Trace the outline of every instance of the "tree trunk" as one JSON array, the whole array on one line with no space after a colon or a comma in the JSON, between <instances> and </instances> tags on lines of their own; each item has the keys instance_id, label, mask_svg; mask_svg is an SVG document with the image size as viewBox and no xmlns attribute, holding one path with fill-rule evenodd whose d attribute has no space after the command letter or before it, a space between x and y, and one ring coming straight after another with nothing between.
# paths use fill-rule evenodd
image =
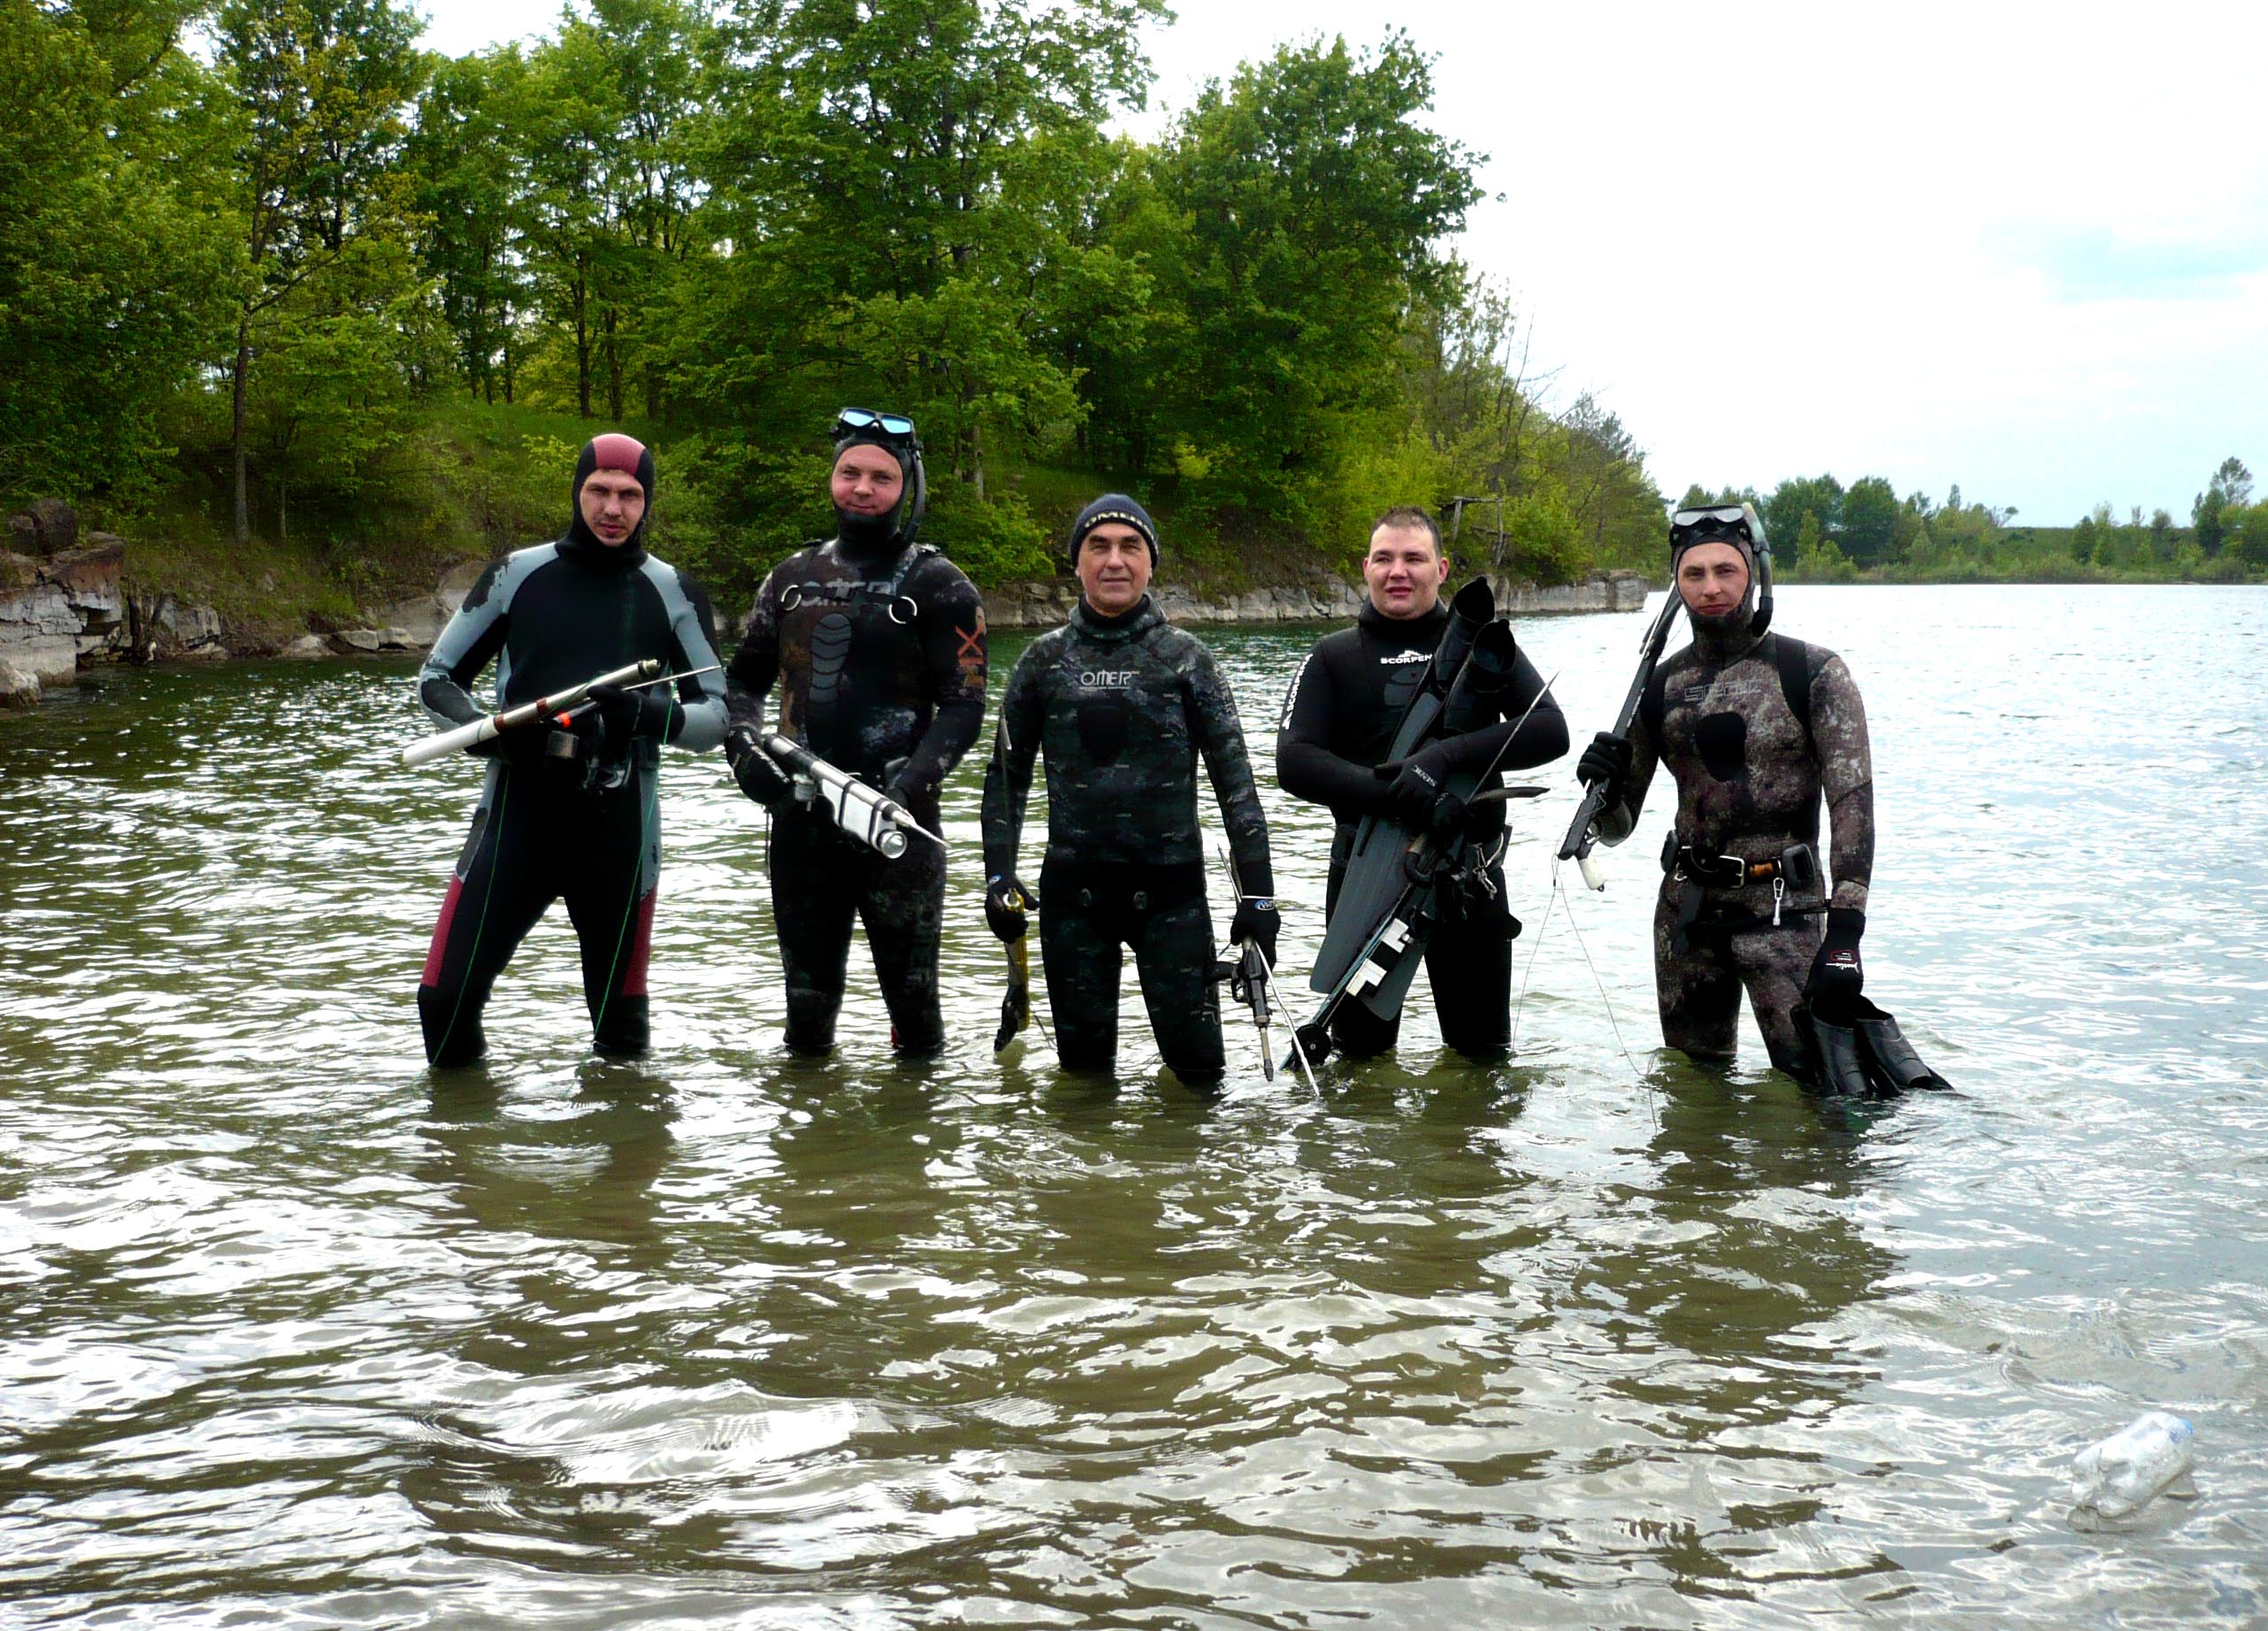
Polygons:
<instances>
[{"instance_id":1,"label":"tree trunk","mask_svg":"<svg viewBox=\"0 0 2268 1631\"><path fill-rule=\"evenodd\" d=\"M574 287L573 306L578 370L578 397L579 416L586 419L591 418L592 378L592 346L587 313L587 288L579 280Z\"/></svg>"},{"instance_id":2,"label":"tree trunk","mask_svg":"<svg viewBox=\"0 0 2268 1631\"><path fill-rule=\"evenodd\" d=\"M232 452L234 509L233 540L240 545L249 542L249 530L247 473L248 377L250 357L248 318L240 318L232 386Z\"/></svg>"},{"instance_id":3,"label":"tree trunk","mask_svg":"<svg viewBox=\"0 0 2268 1631\"><path fill-rule=\"evenodd\" d=\"M624 384L617 336L618 309L609 303L604 310L601 319L603 337L602 352L607 378L607 393L611 421L619 424L623 417Z\"/></svg>"}]
</instances>

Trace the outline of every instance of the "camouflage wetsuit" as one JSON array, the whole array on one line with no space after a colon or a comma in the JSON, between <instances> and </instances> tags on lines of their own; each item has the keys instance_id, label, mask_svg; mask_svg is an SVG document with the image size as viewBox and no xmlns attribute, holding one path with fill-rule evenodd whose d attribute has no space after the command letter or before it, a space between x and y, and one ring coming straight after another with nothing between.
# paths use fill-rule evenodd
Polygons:
<instances>
[{"instance_id":1,"label":"camouflage wetsuit","mask_svg":"<svg viewBox=\"0 0 2268 1631\"><path fill-rule=\"evenodd\" d=\"M600 766L548 756L541 747L559 731L527 724L498 738L483 790L431 942L418 995L427 1055L436 1064L477 1059L484 1047L481 1013L495 979L549 903L563 896L579 941L586 998L601 1051L635 1053L647 1043L647 967L660 863L657 738L604 746ZM516 552L482 574L433 647L419 676L419 700L445 725L469 724L488 713L467 689L494 657L500 712L646 658L660 658L672 672L714 666L715 633L709 601L694 582L631 542L609 548L578 523L563 540ZM663 739L694 751L717 747L725 731L723 685L716 672L680 682Z\"/></svg>"},{"instance_id":2,"label":"camouflage wetsuit","mask_svg":"<svg viewBox=\"0 0 2268 1631\"><path fill-rule=\"evenodd\" d=\"M1667 763L1679 792L1672 842L1701 854L1768 861L1795 842L1817 843L1822 793L1831 823L1831 897L1818 889L1786 895L1774 927L1770 884L1703 889L1666 869L1653 923L1658 993L1665 1042L1697 1057L1729 1059L1735 1052L1740 992L1744 986L1774 1064L1800 1079L1809 1073L1791 1015L1825 933L1820 915L1827 907L1865 911L1874 849L1871 761L1864 709L1856 685L1840 657L1777 633L1752 634L1744 614L1722 630L1695 619L1695 642L1658 667L1631 732L1632 764L1599 822L1601 838L1617 843L1631 831L1658 762ZM1797 718L1789 697L1805 701L1806 717Z\"/></svg>"},{"instance_id":3,"label":"camouflage wetsuit","mask_svg":"<svg viewBox=\"0 0 2268 1631\"><path fill-rule=\"evenodd\" d=\"M1417 618L1387 618L1365 601L1353 627L1325 636L1303 662L1287 693L1277 738L1277 778L1286 793L1330 808L1336 823L1327 886L1326 915L1335 910L1349 854L1362 817L1387 808L1389 784L1371 772L1390 753L1396 732L1450 621L1444 603ZM1511 941L1519 930L1506 906L1501 862L1485 869L1496 892L1474 899L1462 890L1441 904L1440 922L1426 948L1425 967L1444 1043L1473 1057L1499 1055L1510 1047ZM1501 749L1500 770L1531 768L1560 757L1567 749L1567 729L1557 701L1547 695L1529 713L1544 683L1524 653L1520 653L1498 722L1468 733L1475 772ZM1392 1048L1399 1022L1381 1020L1358 1002L1344 1001L1334 1014L1331 1035L1342 1051L1359 1058ZM1505 826L1505 805L1482 806L1473 818L1472 838L1494 852Z\"/></svg>"},{"instance_id":4,"label":"camouflage wetsuit","mask_svg":"<svg viewBox=\"0 0 2268 1631\"><path fill-rule=\"evenodd\" d=\"M1274 893L1267 831L1233 700L1207 648L1166 622L1146 596L1126 614L1107 617L1079 603L1068 624L1037 639L1020 657L1008 681L984 792L984 842L988 877L1013 875L1036 754L1046 754L1049 838L1038 887L1042 954L1059 1057L1067 1068L1107 1068L1115 1056L1122 946L1131 946L1150 1021L1165 1063L1186 1082L1216 1081L1224 1063L1197 794L1196 762L1200 754L1213 783L1244 892L1262 898Z\"/></svg>"},{"instance_id":5,"label":"camouflage wetsuit","mask_svg":"<svg viewBox=\"0 0 2268 1631\"><path fill-rule=\"evenodd\" d=\"M981 731L986 678L985 627L981 600L966 576L934 548L889 540L870 552L847 550L841 540L802 548L769 574L727 676L733 733L761 726L765 695L779 683L778 729L831 762L894 797L926 828L939 828L939 787ZM945 854L920 838L893 861L843 833L817 806L788 808L771 822L769 868L775 922L787 985L786 1045L801 1053L830 1049L845 986L853 915L863 924L899 1052L933 1053L945 1040L937 979L945 880Z\"/></svg>"}]
</instances>

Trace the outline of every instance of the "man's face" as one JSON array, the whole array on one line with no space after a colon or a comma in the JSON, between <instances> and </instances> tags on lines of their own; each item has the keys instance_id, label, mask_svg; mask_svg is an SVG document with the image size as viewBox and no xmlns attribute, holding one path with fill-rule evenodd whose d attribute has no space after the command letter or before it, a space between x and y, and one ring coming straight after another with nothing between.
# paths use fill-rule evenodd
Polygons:
<instances>
[{"instance_id":1,"label":"man's face","mask_svg":"<svg viewBox=\"0 0 2268 1631\"><path fill-rule=\"evenodd\" d=\"M832 503L840 510L862 517L877 517L888 514L898 503L904 483L904 472L896 459L886 450L870 444L855 444L845 449L836 459L830 483Z\"/></svg>"},{"instance_id":2,"label":"man's face","mask_svg":"<svg viewBox=\"0 0 2268 1631\"><path fill-rule=\"evenodd\" d=\"M1704 617L1723 617L1735 609L1744 597L1749 585L1749 570L1737 546L1725 541L1691 545L1680 557L1676 586L1688 608Z\"/></svg>"},{"instance_id":3,"label":"man's face","mask_svg":"<svg viewBox=\"0 0 2268 1631\"><path fill-rule=\"evenodd\" d=\"M619 471L598 470L586 478L580 489L578 502L585 526L606 547L621 547L635 532L646 510L646 492L634 476Z\"/></svg>"},{"instance_id":4,"label":"man's face","mask_svg":"<svg viewBox=\"0 0 2268 1631\"><path fill-rule=\"evenodd\" d=\"M1373 532L1363 564L1363 575L1371 604L1382 616L1407 620L1424 616L1436 607L1448 569L1428 529L1417 526L1382 526Z\"/></svg>"},{"instance_id":5,"label":"man's face","mask_svg":"<svg viewBox=\"0 0 2268 1631\"><path fill-rule=\"evenodd\" d=\"M1140 532L1129 525L1107 521L1094 527L1083 540L1075 567L1086 602L1095 612L1114 616L1132 609L1145 592L1153 574L1149 547Z\"/></svg>"}]
</instances>

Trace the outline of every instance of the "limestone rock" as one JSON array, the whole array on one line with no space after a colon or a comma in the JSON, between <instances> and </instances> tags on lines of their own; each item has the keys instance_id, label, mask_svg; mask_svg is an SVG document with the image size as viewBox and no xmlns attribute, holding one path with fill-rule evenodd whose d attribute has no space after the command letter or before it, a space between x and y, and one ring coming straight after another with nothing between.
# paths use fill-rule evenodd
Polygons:
<instances>
[{"instance_id":1,"label":"limestone rock","mask_svg":"<svg viewBox=\"0 0 2268 1631\"><path fill-rule=\"evenodd\" d=\"M310 659L325 657L333 654L329 641L321 635L310 632L300 635L287 645L280 654L283 657L295 659Z\"/></svg>"},{"instance_id":2,"label":"limestone rock","mask_svg":"<svg viewBox=\"0 0 2268 1631\"><path fill-rule=\"evenodd\" d=\"M42 682L36 675L8 660L0 660L0 708L26 708L35 707L41 700L42 690Z\"/></svg>"},{"instance_id":3,"label":"limestone rock","mask_svg":"<svg viewBox=\"0 0 2268 1631\"><path fill-rule=\"evenodd\" d=\"M70 552L77 547L80 525L74 509L61 498L40 498L6 518L11 549L20 554L43 558Z\"/></svg>"}]
</instances>

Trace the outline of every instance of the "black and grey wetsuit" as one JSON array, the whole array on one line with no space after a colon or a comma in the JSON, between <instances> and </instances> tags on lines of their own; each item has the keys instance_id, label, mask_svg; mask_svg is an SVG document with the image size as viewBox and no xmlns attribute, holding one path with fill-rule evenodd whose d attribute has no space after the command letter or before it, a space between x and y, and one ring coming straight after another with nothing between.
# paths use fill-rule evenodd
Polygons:
<instances>
[{"instance_id":1,"label":"black and grey wetsuit","mask_svg":"<svg viewBox=\"0 0 2268 1631\"><path fill-rule=\"evenodd\" d=\"M935 549L890 539L870 552L847 550L842 540L801 549L768 575L728 674L732 728L761 728L765 696L778 685L778 729L831 763L897 798L923 825L938 830L939 786L981 731L986 680L985 626L981 598L964 574ZM853 916L862 922L899 1052L923 1055L941 1048L945 1036L936 979L945 884L945 856L921 840L893 861L847 837L822 814L799 808L773 820L770 845L770 890L787 986L787 1045L801 1053L830 1049L845 988Z\"/></svg>"},{"instance_id":2,"label":"black and grey wetsuit","mask_svg":"<svg viewBox=\"0 0 2268 1631\"><path fill-rule=\"evenodd\" d=\"M586 996L601 1049L636 1053L647 1039L647 967L659 866L657 745L649 739L616 746L611 773L593 777L586 762L547 757L540 749L548 726L518 726L492 763L433 938L418 997L428 1058L439 1064L475 1059L484 1048L480 1015L495 978L549 903L563 897L579 938ZM709 602L694 582L632 542L610 548L578 529L563 540L518 551L484 571L440 638L419 674L419 700L445 725L463 724L650 657L677 673L717 663ZM726 725L723 678L714 672L678 682L666 740L697 752L718 746ZM498 708L483 708L468 688L494 659Z\"/></svg>"},{"instance_id":3,"label":"black and grey wetsuit","mask_svg":"<svg viewBox=\"0 0 2268 1631\"><path fill-rule=\"evenodd\" d=\"M1197 766L1200 755L1211 778L1244 889L1255 897L1274 894L1267 831L1233 700L1208 649L1165 621L1146 596L1130 612L1108 618L1079 603L1067 624L1038 638L1019 658L1007 686L984 793L984 841L988 877L1014 874L1036 754L1046 756L1048 839L1038 885L1043 959L1059 1056L1068 1068L1107 1068L1115 1060L1123 946L1132 946L1149 1017L1165 1063L1187 1082L1216 1081L1224 1063L1198 806Z\"/></svg>"},{"instance_id":4,"label":"black and grey wetsuit","mask_svg":"<svg viewBox=\"0 0 2268 1631\"><path fill-rule=\"evenodd\" d=\"M1777 633L1750 633L1745 612L1720 627L1694 618L1695 641L1658 667L1631 731L1632 766L1598 824L1602 838L1616 843L1631 831L1658 762L1667 765L1679 792L1672 843L1703 856L1734 855L1746 861L1770 861L1796 842L1816 844L1823 795L1830 821L1832 895L1817 889L1782 896L1775 927L1769 884L1705 889L1667 869L1654 920L1657 984L1665 1042L1700 1058L1730 1058L1735 1051L1739 1000L1744 985L1774 1064L1800 1078L1807 1070L1792 1015L1823 936L1825 907L1866 909L1873 855L1873 777L1866 716L1858 687L1838 655Z\"/></svg>"},{"instance_id":5,"label":"black and grey wetsuit","mask_svg":"<svg viewBox=\"0 0 2268 1631\"><path fill-rule=\"evenodd\" d=\"M1388 784L1372 772L1390 754L1394 736L1450 621L1444 604L1415 619L1386 618L1366 601L1353 626L1324 637L1304 661L1287 692L1276 743L1278 783L1294 796L1330 808L1336 824L1327 891L1327 911L1335 908L1350 850L1363 816L1385 808ZM1444 1042L1467 1055L1490 1058L1508 1049L1512 937L1517 930L1506 905L1501 863L1488 868L1494 897L1444 901L1439 926L1427 946L1426 969ZM1567 731L1557 701L1547 695L1528 714L1545 684L1522 650L1498 720L1467 734L1475 771L1502 750L1499 770L1526 769L1551 762L1567 751ZM1335 1014L1332 1036L1342 1050L1356 1057L1385 1052L1394 1044L1399 1022L1383 1021L1356 1002L1344 1002ZM1494 847L1505 818L1501 803L1475 816L1475 839Z\"/></svg>"}]
</instances>

